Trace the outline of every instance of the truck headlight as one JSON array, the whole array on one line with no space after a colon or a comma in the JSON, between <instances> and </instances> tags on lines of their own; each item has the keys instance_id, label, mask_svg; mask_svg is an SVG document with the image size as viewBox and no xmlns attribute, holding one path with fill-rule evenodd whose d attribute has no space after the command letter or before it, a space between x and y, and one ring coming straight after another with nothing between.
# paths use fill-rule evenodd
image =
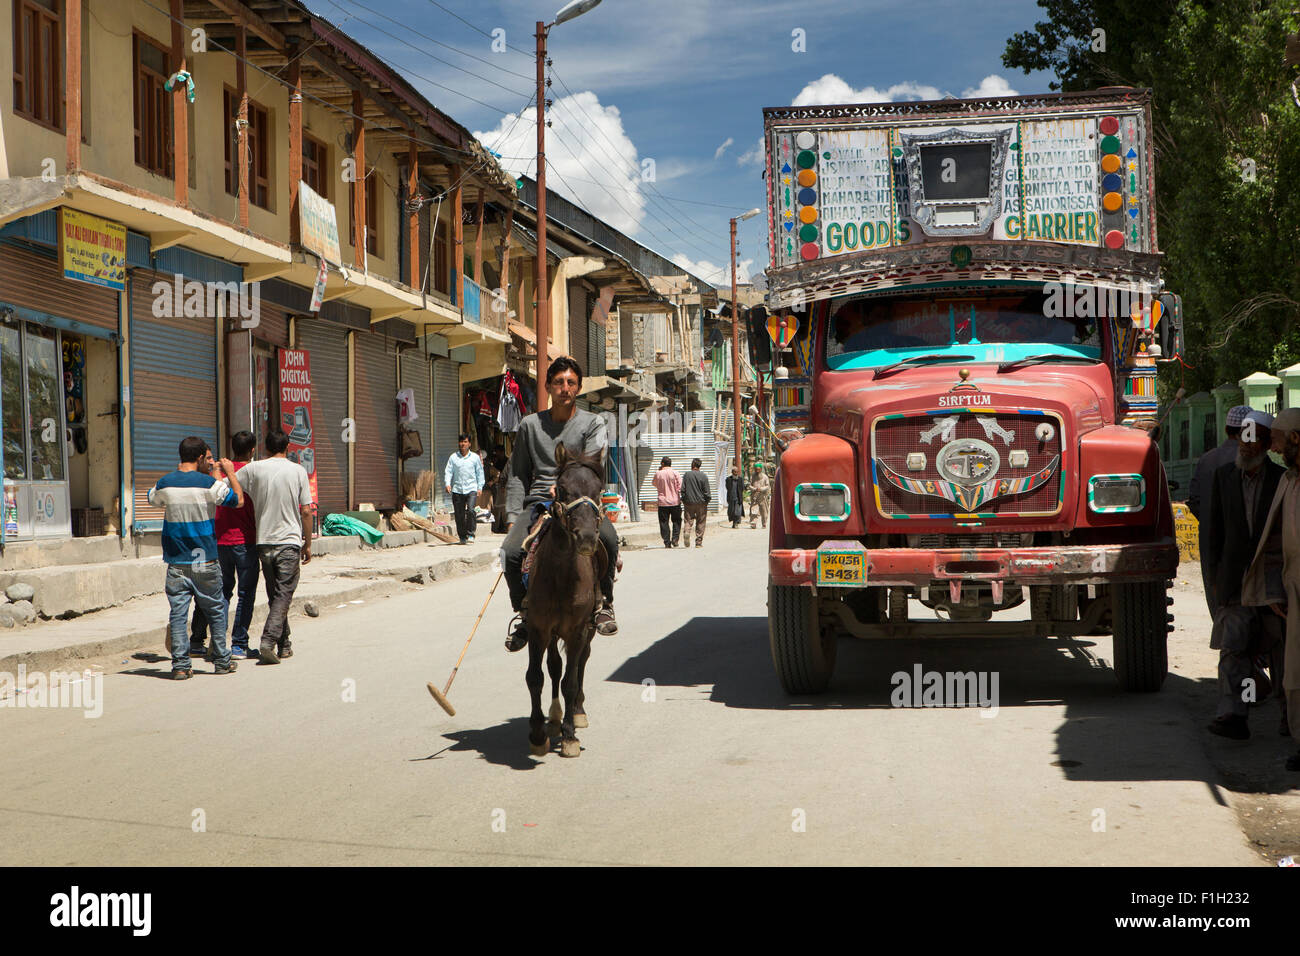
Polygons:
<instances>
[{"instance_id":1,"label":"truck headlight","mask_svg":"<svg viewBox=\"0 0 1300 956\"><path fill-rule=\"evenodd\" d=\"M1145 478L1138 474L1093 475L1088 482L1088 504L1091 511L1104 514L1134 512L1144 509L1146 499Z\"/></svg>"},{"instance_id":2,"label":"truck headlight","mask_svg":"<svg viewBox=\"0 0 1300 956\"><path fill-rule=\"evenodd\" d=\"M848 486L840 483L804 483L796 485L794 492L794 511L797 518L806 521L843 521L850 515L850 492Z\"/></svg>"}]
</instances>

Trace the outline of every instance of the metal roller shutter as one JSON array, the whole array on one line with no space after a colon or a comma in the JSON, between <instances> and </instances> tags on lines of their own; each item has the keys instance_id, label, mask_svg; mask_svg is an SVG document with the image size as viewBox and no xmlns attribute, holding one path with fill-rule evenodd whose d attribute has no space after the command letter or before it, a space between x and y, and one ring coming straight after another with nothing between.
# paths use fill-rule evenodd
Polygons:
<instances>
[{"instance_id":1,"label":"metal roller shutter","mask_svg":"<svg viewBox=\"0 0 1300 956\"><path fill-rule=\"evenodd\" d=\"M13 305L33 309L116 332L118 328L118 292L85 283L64 279L57 259L11 245L0 245L0 299Z\"/></svg>"},{"instance_id":2,"label":"metal roller shutter","mask_svg":"<svg viewBox=\"0 0 1300 956\"><path fill-rule=\"evenodd\" d=\"M406 460L403 464L403 470L415 478L422 470L432 470L433 450L433 424L430 416L431 398L431 372L429 363L423 354L415 350L406 350L401 355L401 387L412 389L415 400L415 408L419 417L410 425L420 434L424 454Z\"/></svg>"},{"instance_id":3,"label":"metal roller shutter","mask_svg":"<svg viewBox=\"0 0 1300 956\"><path fill-rule=\"evenodd\" d=\"M393 342L373 333L359 332L356 339L356 368L355 407L356 419L355 478L357 486L354 496L356 503L372 503L377 510L393 509L397 503L397 437L396 396L397 388L396 355Z\"/></svg>"},{"instance_id":4,"label":"metal roller shutter","mask_svg":"<svg viewBox=\"0 0 1300 956\"><path fill-rule=\"evenodd\" d=\"M253 336L279 348L287 348L289 344L288 339L288 313L283 309L262 302L259 307L259 321L257 326L252 329Z\"/></svg>"},{"instance_id":5,"label":"metal roller shutter","mask_svg":"<svg viewBox=\"0 0 1300 956\"><path fill-rule=\"evenodd\" d=\"M579 285L569 285L569 317L568 321L569 337L569 354L582 364L586 373L588 348L588 304L586 290Z\"/></svg>"},{"instance_id":6,"label":"metal roller shutter","mask_svg":"<svg viewBox=\"0 0 1300 956\"><path fill-rule=\"evenodd\" d=\"M343 421L348 416L348 356L346 330L317 320L302 320L298 326L299 346L308 351L312 382L312 421L318 493L318 512L321 519L331 513L349 510L347 479L347 444L342 440Z\"/></svg>"},{"instance_id":7,"label":"metal roller shutter","mask_svg":"<svg viewBox=\"0 0 1300 956\"><path fill-rule=\"evenodd\" d=\"M443 507L450 508L452 504L442 482L442 473L449 458L458 451L457 441L460 430L459 423L462 404L459 379L459 364L444 358L434 357L434 434L433 438L434 464L440 476L436 484L438 500Z\"/></svg>"},{"instance_id":8,"label":"metal roller shutter","mask_svg":"<svg viewBox=\"0 0 1300 956\"><path fill-rule=\"evenodd\" d=\"M220 450L217 433L216 342L217 323L215 317L158 317L153 314L153 282L169 279L151 272L133 272L131 279L130 354L131 376L131 412L134 516L135 531L160 531L164 512L147 502L147 493L160 477L177 467L179 442L192 434L204 439L215 452Z\"/></svg>"},{"instance_id":9,"label":"metal roller shutter","mask_svg":"<svg viewBox=\"0 0 1300 956\"><path fill-rule=\"evenodd\" d=\"M588 333L586 363L584 367L585 374L589 376L605 375L606 369L606 355L605 326L588 319Z\"/></svg>"}]
</instances>

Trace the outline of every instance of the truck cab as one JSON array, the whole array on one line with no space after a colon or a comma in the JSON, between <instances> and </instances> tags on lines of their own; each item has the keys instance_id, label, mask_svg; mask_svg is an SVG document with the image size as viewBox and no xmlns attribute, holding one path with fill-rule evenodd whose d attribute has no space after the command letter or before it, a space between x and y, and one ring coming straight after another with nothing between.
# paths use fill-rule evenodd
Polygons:
<instances>
[{"instance_id":1,"label":"truck cab","mask_svg":"<svg viewBox=\"0 0 1300 956\"><path fill-rule=\"evenodd\" d=\"M1144 147L1150 101L1137 92L1094 94L919 104L897 114L850 107L767 111L773 266L769 270L769 309L801 316L790 378L776 384L776 425L786 443L774 485L769 547L769 635L776 674L790 693L819 693L832 677L840 637L1113 635L1115 675L1127 690L1156 691L1167 673L1168 585L1178 561L1168 489L1155 440L1155 362L1178 351L1179 303L1159 282L1153 208L1136 198L1154 174ZM1117 184L1105 170L1128 165L1131 179ZM1027 604L1018 621L992 618ZM913 620L913 601L927 610Z\"/></svg>"}]
</instances>

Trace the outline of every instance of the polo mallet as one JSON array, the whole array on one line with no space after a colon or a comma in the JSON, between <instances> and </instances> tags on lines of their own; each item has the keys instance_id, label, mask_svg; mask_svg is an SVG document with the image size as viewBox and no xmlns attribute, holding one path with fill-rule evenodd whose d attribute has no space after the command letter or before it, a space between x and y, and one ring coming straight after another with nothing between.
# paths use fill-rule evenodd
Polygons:
<instances>
[{"instance_id":1,"label":"polo mallet","mask_svg":"<svg viewBox=\"0 0 1300 956\"><path fill-rule=\"evenodd\" d=\"M449 691L465 654L490 601L503 575L503 571L499 571L497 576L462 650L461 654L447 681L445 686L440 692L432 682L427 682L427 689L436 701L448 715L455 716L456 712L446 695Z\"/></svg>"}]
</instances>

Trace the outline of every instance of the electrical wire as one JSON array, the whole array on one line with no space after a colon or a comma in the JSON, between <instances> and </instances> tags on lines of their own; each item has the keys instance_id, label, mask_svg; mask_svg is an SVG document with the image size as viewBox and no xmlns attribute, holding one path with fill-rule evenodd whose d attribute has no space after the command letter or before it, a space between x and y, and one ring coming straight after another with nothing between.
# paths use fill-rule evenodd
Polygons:
<instances>
[{"instance_id":1,"label":"electrical wire","mask_svg":"<svg viewBox=\"0 0 1300 956\"><path fill-rule=\"evenodd\" d=\"M408 30L412 33L425 39L439 46L446 48L466 57L488 65L499 72L520 78L531 82L535 81L535 75L521 74L501 67L489 60L466 51L454 45L441 41L422 32L407 24L403 23L364 5L357 0L350 0L354 5L382 17L392 23Z\"/></svg>"},{"instance_id":2,"label":"electrical wire","mask_svg":"<svg viewBox=\"0 0 1300 956\"><path fill-rule=\"evenodd\" d=\"M491 39L495 40L496 38L486 31L477 26L435 0L429 0L429 2L482 35ZM519 48L507 43L506 45L509 49L531 58L535 57L535 51L530 51Z\"/></svg>"}]
</instances>

